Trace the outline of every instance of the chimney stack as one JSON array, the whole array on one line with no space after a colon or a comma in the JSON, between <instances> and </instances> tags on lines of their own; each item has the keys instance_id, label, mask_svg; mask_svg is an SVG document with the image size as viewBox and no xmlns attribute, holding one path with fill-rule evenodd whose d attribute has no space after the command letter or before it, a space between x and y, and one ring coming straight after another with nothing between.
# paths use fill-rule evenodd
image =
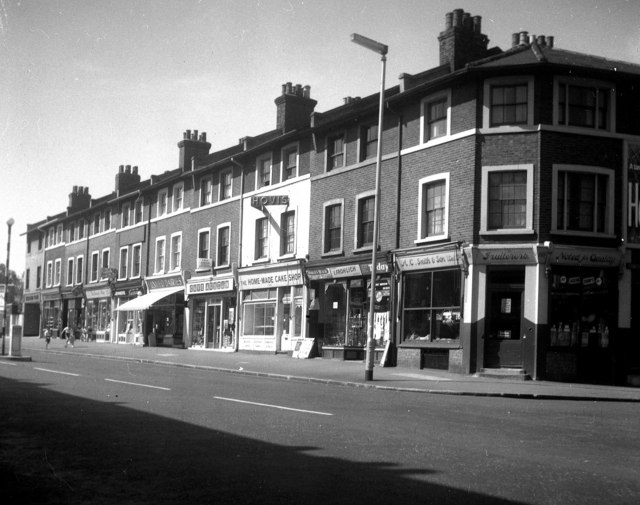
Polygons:
<instances>
[{"instance_id":1,"label":"chimney stack","mask_svg":"<svg viewBox=\"0 0 640 505\"><path fill-rule=\"evenodd\" d=\"M488 37L481 33L481 16L473 16L462 9L457 9L445 15L445 30L441 32L438 38L440 46L440 65L449 64L452 71L460 69L468 63L484 58L488 53Z\"/></svg>"},{"instance_id":2,"label":"chimney stack","mask_svg":"<svg viewBox=\"0 0 640 505\"><path fill-rule=\"evenodd\" d=\"M206 132L202 132L199 134L198 130L186 130L181 141L177 144L179 148L179 168L183 171L188 171L194 168L193 158L202 158L208 155L211 147L211 145L206 139Z\"/></svg>"},{"instance_id":3,"label":"chimney stack","mask_svg":"<svg viewBox=\"0 0 640 505\"><path fill-rule=\"evenodd\" d=\"M120 165L118 172L116 175L115 188L117 196L124 194L135 189L140 183L140 176L138 173L138 167L134 165L133 170L131 165Z\"/></svg>"},{"instance_id":4,"label":"chimney stack","mask_svg":"<svg viewBox=\"0 0 640 505\"><path fill-rule=\"evenodd\" d=\"M290 81L282 85L282 94L274 100L277 107L277 115L276 128L283 133L293 130L304 128L310 126L311 116L317 103L316 100L311 99L309 85L303 86L297 83L294 87Z\"/></svg>"},{"instance_id":5,"label":"chimney stack","mask_svg":"<svg viewBox=\"0 0 640 505\"><path fill-rule=\"evenodd\" d=\"M88 191L90 189L86 187L74 185L72 188L72 192L69 195L69 204L67 209L67 213L70 214L79 210L86 209L90 207L91 197Z\"/></svg>"}]
</instances>

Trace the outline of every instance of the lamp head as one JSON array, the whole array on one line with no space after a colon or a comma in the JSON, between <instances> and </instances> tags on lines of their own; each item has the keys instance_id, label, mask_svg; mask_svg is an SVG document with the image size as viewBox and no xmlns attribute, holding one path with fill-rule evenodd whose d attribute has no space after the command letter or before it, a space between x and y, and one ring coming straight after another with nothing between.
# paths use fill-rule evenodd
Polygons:
<instances>
[{"instance_id":1,"label":"lamp head","mask_svg":"<svg viewBox=\"0 0 640 505\"><path fill-rule=\"evenodd\" d=\"M6 223L9 227L14 226L12 225L16 222L15 221L12 217L8 219Z\"/></svg>"},{"instance_id":2,"label":"lamp head","mask_svg":"<svg viewBox=\"0 0 640 505\"><path fill-rule=\"evenodd\" d=\"M351 35L351 41L383 56L387 54L388 50L388 46L384 44L378 42L374 40L355 33L351 34Z\"/></svg>"}]
</instances>

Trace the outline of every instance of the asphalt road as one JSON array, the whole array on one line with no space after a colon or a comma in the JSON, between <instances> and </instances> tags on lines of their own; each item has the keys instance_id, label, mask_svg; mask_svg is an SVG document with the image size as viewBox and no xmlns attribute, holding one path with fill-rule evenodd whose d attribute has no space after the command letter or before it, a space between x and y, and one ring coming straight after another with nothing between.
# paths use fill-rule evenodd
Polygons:
<instances>
[{"instance_id":1,"label":"asphalt road","mask_svg":"<svg viewBox=\"0 0 640 505\"><path fill-rule=\"evenodd\" d=\"M640 502L640 440L637 403L617 403L546 401L430 395L303 383L179 368L33 352L34 362L0 363L0 491L3 503L67 503L116 504L136 503L377 504L382 503L531 504L634 504Z\"/></svg>"}]
</instances>

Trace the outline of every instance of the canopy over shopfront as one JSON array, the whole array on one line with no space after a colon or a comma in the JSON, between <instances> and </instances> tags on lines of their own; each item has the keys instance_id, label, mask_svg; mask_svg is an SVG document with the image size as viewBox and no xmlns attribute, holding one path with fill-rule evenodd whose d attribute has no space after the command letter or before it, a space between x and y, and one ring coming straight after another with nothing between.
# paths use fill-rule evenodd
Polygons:
<instances>
[{"instance_id":1,"label":"canopy over shopfront","mask_svg":"<svg viewBox=\"0 0 640 505\"><path fill-rule=\"evenodd\" d=\"M183 290L184 290L184 286L175 286L167 289L155 290L151 292L135 298L119 306L116 310L121 311L126 311L145 310L161 299Z\"/></svg>"}]
</instances>

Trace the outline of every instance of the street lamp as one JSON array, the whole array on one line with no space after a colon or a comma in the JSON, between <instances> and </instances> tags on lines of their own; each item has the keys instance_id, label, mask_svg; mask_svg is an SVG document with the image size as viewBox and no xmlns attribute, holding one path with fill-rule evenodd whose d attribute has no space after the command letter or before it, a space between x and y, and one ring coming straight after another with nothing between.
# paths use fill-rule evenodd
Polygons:
<instances>
[{"instance_id":1,"label":"street lamp","mask_svg":"<svg viewBox=\"0 0 640 505\"><path fill-rule=\"evenodd\" d=\"M10 253L11 233L11 229L14 223L15 222L13 218L9 218L6 223L8 227L7 252L7 257L5 267L5 274L4 297L4 315L2 339L2 355L5 355L5 337L7 326L8 313L7 306L7 290L9 282L9 273Z\"/></svg>"},{"instance_id":2,"label":"street lamp","mask_svg":"<svg viewBox=\"0 0 640 505\"><path fill-rule=\"evenodd\" d=\"M386 55L388 51L388 46L358 34L354 33L351 36L351 41L381 55L381 79L379 99L378 134L374 205L374 222L372 252L371 275L371 286L369 294L370 299L368 325L366 354L365 365L365 381L373 381L374 356L375 352L374 327L375 292L376 280L376 270L378 241L380 194L380 183L382 152L383 118L384 112L385 74L386 70Z\"/></svg>"}]
</instances>

